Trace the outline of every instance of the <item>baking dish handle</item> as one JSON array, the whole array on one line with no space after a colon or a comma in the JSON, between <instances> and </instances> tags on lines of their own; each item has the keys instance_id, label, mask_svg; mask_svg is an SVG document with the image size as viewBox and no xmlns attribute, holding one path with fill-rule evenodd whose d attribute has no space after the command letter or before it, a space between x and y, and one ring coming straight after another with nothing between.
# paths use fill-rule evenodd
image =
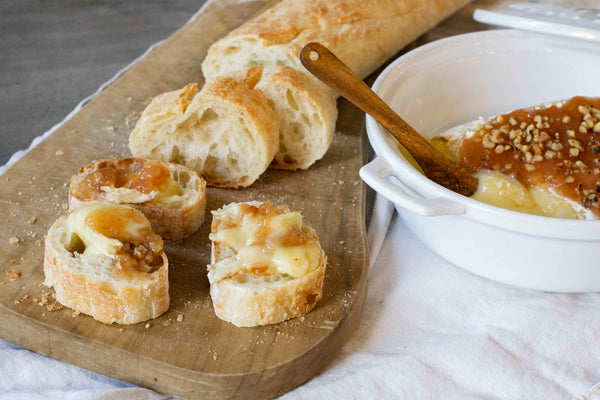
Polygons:
<instances>
[{"instance_id":1,"label":"baking dish handle","mask_svg":"<svg viewBox=\"0 0 600 400\"><path fill-rule=\"evenodd\" d=\"M424 216L431 216L461 214L465 214L465 207L459 204L454 203L442 197L431 199L421 197L407 188L391 182L385 178L393 177L402 183L400 179L395 175L391 166L382 157L376 157L374 160L364 166L360 170L360 177L373 189L394 203L414 213Z\"/></svg>"}]
</instances>

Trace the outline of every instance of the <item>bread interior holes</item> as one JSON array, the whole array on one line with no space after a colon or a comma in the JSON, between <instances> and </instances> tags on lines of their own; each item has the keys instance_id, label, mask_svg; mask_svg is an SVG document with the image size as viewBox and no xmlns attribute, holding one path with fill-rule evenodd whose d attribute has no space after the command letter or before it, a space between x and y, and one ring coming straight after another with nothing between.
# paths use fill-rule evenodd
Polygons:
<instances>
[{"instance_id":1,"label":"bread interior holes","mask_svg":"<svg viewBox=\"0 0 600 400\"><path fill-rule=\"evenodd\" d=\"M216 112L211 108L207 108L203 113L201 117L196 125L202 124L206 124L214 121L218 119L219 117L218 113Z\"/></svg>"},{"instance_id":2,"label":"bread interior holes","mask_svg":"<svg viewBox=\"0 0 600 400\"><path fill-rule=\"evenodd\" d=\"M65 243L63 243L64 246L66 250L73 254L77 253L81 254L85 251L86 247L82 240L81 239L78 235L73 233L74 234L71 234L70 238L65 238Z\"/></svg>"},{"instance_id":3,"label":"bread interior holes","mask_svg":"<svg viewBox=\"0 0 600 400\"><path fill-rule=\"evenodd\" d=\"M299 109L299 107L290 90L287 90L286 93L286 98L288 103L292 109L297 110Z\"/></svg>"},{"instance_id":4,"label":"bread interior holes","mask_svg":"<svg viewBox=\"0 0 600 400\"><path fill-rule=\"evenodd\" d=\"M292 122L290 125L290 129L291 137L293 142L300 142L304 141L305 137L305 129L303 125L301 123L297 122Z\"/></svg>"},{"instance_id":5,"label":"bread interior holes","mask_svg":"<svg viewBox=\"0 0 600 400\"><path fill-rule=\"evenodd\" d=\"M173 146L171 155L169 159L169 162L178 164L182 164L183 162L182 163L183 160L180 154L180 151L178 146Z\"/></svg>"},{"instance_id":6,"label":"bread interior holes","mask_svg":"<svg viewBox=\"0 0 600 400\"><path fill-rule=\"evenodd\" d=\"M177 181L183 186L187 185L187 184L190 180L190 176L188 172L184 171L182 171L178 173L177 177Z\"/></svg>"},{"instance_id":7,"label":"bread interior holes","mask_svg":"<svg viewBox=\"0 0 600 400\"><path fill-rule=\"evenodd\" d=\"M241 49L237 46L232 46L225 48L223 51L223 55L229 55L235 53L236 53Z\"/></svg>"}]
</instances>

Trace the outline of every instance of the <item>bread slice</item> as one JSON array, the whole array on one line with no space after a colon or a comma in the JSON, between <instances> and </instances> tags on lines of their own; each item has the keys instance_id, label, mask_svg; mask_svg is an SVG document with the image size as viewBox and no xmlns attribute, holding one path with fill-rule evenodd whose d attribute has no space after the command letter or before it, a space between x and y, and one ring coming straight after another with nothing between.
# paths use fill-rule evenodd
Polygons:
<instances>
[{"instance_id":1,"label":"bread slice","mask_svg":"<svg viewBox=\"0 0 600 400\"><path fill-rule=\"evenodd\" d=\"M231 203L214 212L211 228L212 264L208 266L211 296L216 315L220 318L241 327L257 326L281 322L288 319L302 316L311 311L321 298L327 258L320 246L314 230L302 222L300 213L293 213L285 206L274 207L270 202L251 202L247 203ZM286 270L285 259L294 253L297 264Z\"/></svg>"},{"instance_id":2,"label":"bread slice","mask_svg":"<svg viewBox=\"0 0 600 400\"><path fill-rule=\"evenodd\" d=\"M276 67L273 73L265 77L257 84L256 88L262 91L273 108L279 119L279 149L270 167L281 169L305 169L324 156L334 137L337 115L336 101L331 91L316 83L305 73L287 66Z\"/></svg>"},{"instance_id":3,"label":"bread slice","mask_svg":"<svg viewBox=\"0 0 600 400\"><path fill-rule=\"evenodd\" d=\"M129 146L134 156L181 164L193 169L203 176L209 186L237 188L249 186L267 169L279 147L278 119L262 93L254 88L261 76L262 67L255 67L218 78L206 84L199 93L196 84L189 84L183 89L158 95L144 111L130 135Z\"/></svg>"},{"instance_id":4,"label":"bread slice","mask_svg":"<svg viewBox=\"0 0 600 400\"><path fill-rule=\"evenodd\" d=\"M139 212L126 205L102 204L87 204L58 219L50 228L45 241L44 268L45 280L44 284L55 289L55 297L62 304L105 323L133 324L157 317L169 308L168 260L162 248L162 240L152 232L148 220ZM132 234L131 228L139 234Z\"/></svg>"},{"instance_id":5,"label":"bread slice","mask_svg":"<svg viewBox=\"0 0 600 400\"><path fill-rule=\"evenodd\" d=\"M329 48L358 75L364 78L409 43L466 4L470 0L406 0L400 1L378 0L283 0L256 17L245 23L212 45L202 65L203 74L209 80L230 72L254 65L264 65L266 75L282 64L304 71L299 59L300 50L309 42L317 41Z\"/></svg>"},{"instance_id":6,"label":"bread slice","mask_svg":"<svg viewBox=\"0 0 600 400\"><path fill-rule=\"evenodd\" d=\"M149 219L155 233L166 239L179 239L190 235L196 231L204 221L206 200L206 183L194 170L180 165L160 161L137 158L127 158L123 159L100 160L82 168L77 175L72 178L69 193L69 206L70 210L88 203L109 202L119 204L127 204L143 213Z\"/></svg>"}]
</instances>

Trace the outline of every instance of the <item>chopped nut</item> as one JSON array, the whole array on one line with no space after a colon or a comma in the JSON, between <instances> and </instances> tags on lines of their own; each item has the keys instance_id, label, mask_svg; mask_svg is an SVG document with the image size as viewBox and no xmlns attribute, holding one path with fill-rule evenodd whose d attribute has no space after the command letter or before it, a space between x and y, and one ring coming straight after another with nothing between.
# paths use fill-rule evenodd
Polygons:
<instances>
[{"instance_id":1,"label":"chopped nut","mask_svg":"<svg viewBox=\"0 0 600 400\"><path fill-rule=\"evenodd\" d=\"M574 178L572 176L568 176L567 178L566 176L565 182L568 183L572 183L574 182Z\"/></svg>"},{"instance_id":2,"label":"chopped nut","mask_svg":"<svg viewBox=\"0 0 600 400\"><path fill-rule=\"evenodd\" d=\"M562 122L565 123L569 123L571 120L570 116L565 116L562 118Z\"/></svg>"},{"instance_id":3,"label":"chopped nut","mask_svg":"<svg viewBox=\"0 0 600 400\"><path fill-rule=\"evenodd\" d=\"M600 122L598 122L594 125L593 130L593 131L597 133L600 132Z\"/></svg>"},{"instance_id":4,"label":"chopped nut","mask_svg":"<svg viewBox=\"0 0 600 400\"><path fill-rule=\"evenodd\" d=\"M556 157L556 153L553 151L549 150L545 152L545 157L549 159L552 159Z\"/></svg>"},{"instance_id":5,"label":"chopped nut","mask_svg":"<svg viewBox=\"0 0 600 400\"><path fill-rule=\"evenodd\" d=\"M531 172L535 170L537 168L534 165L530 164L525 164L525 167L528 172Z\"/></svg>"},{"instance_id":6,"label":"chopped nut","mask_svg":"<svg viewBox=\"0 0 600 400\"><path fill-rule=\"evenodd\" d=\"M582 125L579 126L579 131L582 133L587 133L587 128L586 126L582 124Z\"/></svg>"},{"instance_id":7,"label":"chopped nut","mask_svg":"<svg viewBox=\"0 0 600 400\"><path fill-rule=\"evenodd\" d=\"M509 122L509 123L511 126L515 126L517 123L517 121L512 117L510 117Z\"/></svg>"},{"instance_id":8,"label":"chopped nut","mask_svg":"<svg viewBox=\"0 0 600 400\"><path fill-rule=\"evenodd\" d=\"M575 157L579 155L579 149L577 148L570 148L569 151L570 156L571 156Z\"/></svg>"},{"instance_id":9,"label":"chopped nut","mask_svg":"<svg viewBox=\"0 0 600 400\"><path fill-rule=\"evenodd\" d=\"M535 155L532 160L535 164L535 162L539 162L543 161L543 157L540 155Z\"/></svg>"},{"instance_id":10,"label":"chopped nut","mask_svg":"<svg viewBox=\"0 0 600 400\"><path fill-rule=\"evenodd\" d=\"M500 144L496 146L494 150L496 152L494 153L501 154L504 150L504 146Z\"/></svg>"},{"instance_id":11,"label":"chopped nut","mask_svg":"<svg viewBox=\"0 0 600 400\"><path fill-rule=\"evenodd\" d=\"M587 165L583 162L581 160L578 160L575 162L575 166L581 169L586 169L587 167Z\"/></svg>"},{"instance_id":12,"label":"chopped nut","mask_svg":"<svg viewBox=\"0 0 600 400\"><path fill-rule=\"evenodd\" d=\"M568 137L573 138L576 136L575 133L575 131L571 130L567 130L567 133Z\"/></svg>"}]
</instances>

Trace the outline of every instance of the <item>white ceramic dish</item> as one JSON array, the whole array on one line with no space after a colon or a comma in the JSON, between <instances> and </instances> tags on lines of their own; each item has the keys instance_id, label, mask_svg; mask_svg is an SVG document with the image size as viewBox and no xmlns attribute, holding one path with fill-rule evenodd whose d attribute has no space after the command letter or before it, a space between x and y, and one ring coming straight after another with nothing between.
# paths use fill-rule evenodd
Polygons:
<instances>
[{"instance_id":1,"label":"white ceramic dish","mask_svg":"<svg viewBox=\"0 0 600 400\"><path fill-rule=\"evenodd\" d=\"M454 193L427 179L408 164L397 149L395 139L382 127L367 115L367 133L378 157L361 169L360 174L365 182L392 201L409 228L431 249L449 261L476 274L508 284L547 291L574 292L600 291L600 221L565 220L524 214L491 206ZM600 64L600 45L518 31L498 30L473 33L441 40L419 48L401 57L384 70L373 86L374 90L400 115L420 133L432 137L449 128L483 116L489 116L519 108L580 95L594 97L600 96L600 80L595 72Z\"/></svg>"}]
</instances>

